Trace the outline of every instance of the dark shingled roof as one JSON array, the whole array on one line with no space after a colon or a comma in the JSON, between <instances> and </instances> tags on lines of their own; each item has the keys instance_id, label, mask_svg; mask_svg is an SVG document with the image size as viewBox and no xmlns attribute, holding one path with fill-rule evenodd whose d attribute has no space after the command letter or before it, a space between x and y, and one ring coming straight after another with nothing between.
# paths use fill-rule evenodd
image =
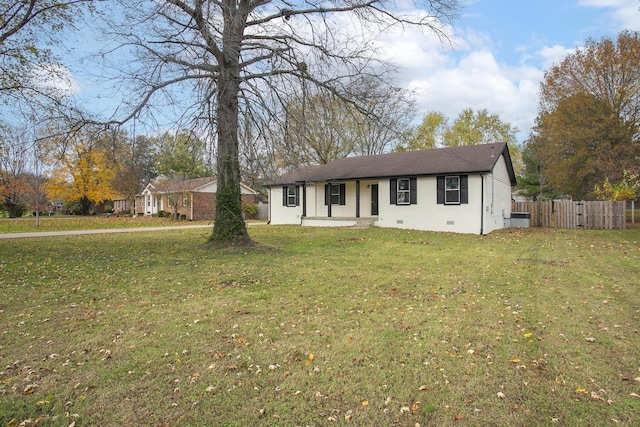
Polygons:
<instances>
[{"instance_id":1,"label":"dark shingled roof","mask_svg":"<svg viewBox=\"0 0 640 427\"><path fill-rule=\"evenodd\" d=\"M201 178L188 179L184 178L173 178L166 180L159 180L153 184L157 191L170 193L168 192L192 191L204 185L216 180L216 177L205 177Z\"/></svg>"},{"instance_id":2,"label":"dark shingled roof","mask_svg":"<svg viewBox=\"0 0 640 427\"><path fill-rule=\"evenodd\" d=\"M277 178L266 186L287 185L308 182L316 182L339 181L405 176L416 176L491 172L501 154L504 155L512 185L515 185L516 181L510 156L506 143L493 143L480 145L442 148L426 150L401 152L370 156L350 157L337 159L324 165L309 166L281 176Z\"/></svg>"}]
</instances>

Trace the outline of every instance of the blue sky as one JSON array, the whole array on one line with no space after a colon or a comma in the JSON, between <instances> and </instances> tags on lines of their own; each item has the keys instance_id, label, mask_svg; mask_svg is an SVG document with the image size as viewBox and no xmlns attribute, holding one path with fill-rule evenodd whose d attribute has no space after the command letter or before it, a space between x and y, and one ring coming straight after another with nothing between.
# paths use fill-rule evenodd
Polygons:
<instances>
[{"instance_id":1,"label":"blue sky","mask_svg":"<svg viewBox=\"0 0 640 427\"><path fill-rule=\"evenodd\" d=\"M452 45L445 46L431 34L413 31L387 33L378 38L378 43L388 54L389 59L400 67L398 78L399 84L415 92L421 116L430 111L441 111L452 120L465 108L486 109L519 129L518 138L521 143L526 138L537 114L538 90L545 70L582 45L588 37L599 39L605 36L615 39L622 29L640 31L640 0L462 0L463 8L458 19L448 24L446 30L453 40ZM79 68L70 68L74 91L90 110L105 114L114 101L108 100L109 92L98 80ZM69 37L76 53L96 45L86 31ZM94 93L101 93L101 99L96 99Z\"/></svg>"},{"instance_id":2,"label":"blue sky","mask_svg":"<svg viewBox=\"0 0 640 427\"><path fill-rule=\"evenodd\" d=\"M405 86L417 91L420 110L424 113L431 111L440 111L453 120L463 108L486 109L519 129L518 139L521 143L527 136L537 114L538 90L544 71L580 46L590 37L598 40L604 37L616 38L618 33L624 29L640 31L640 0L469 0L466 4L459 18L450 25L455 44L450 48L443 47L437 43L429 44L414 38L404 42L406 58L402 49L389 48L396 53L396 60L404 66L401 77ZM408 47L410 43L420 47L414 50Z\"/></svg>"}]
</instances>

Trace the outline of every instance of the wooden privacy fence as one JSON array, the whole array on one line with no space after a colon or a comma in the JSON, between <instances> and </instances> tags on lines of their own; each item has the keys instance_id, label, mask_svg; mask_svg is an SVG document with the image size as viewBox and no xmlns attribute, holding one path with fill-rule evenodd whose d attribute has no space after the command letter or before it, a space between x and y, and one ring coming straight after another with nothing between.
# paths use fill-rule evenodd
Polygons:
<instances>
[{"instance_id":1,"label":"wooden privacy fence","mask_svg":"<svg viewBox=\"0 0 640 427\"><path fill-rule=\"evenodd\" d=\"M530 214L530 226L535 227L543 227L573 229L577 228L592 229L626 229L626 202L592 201L572 201L560 200L558 201L512 202L512 212L526 212Z\"/></svg>"}]
</instances>

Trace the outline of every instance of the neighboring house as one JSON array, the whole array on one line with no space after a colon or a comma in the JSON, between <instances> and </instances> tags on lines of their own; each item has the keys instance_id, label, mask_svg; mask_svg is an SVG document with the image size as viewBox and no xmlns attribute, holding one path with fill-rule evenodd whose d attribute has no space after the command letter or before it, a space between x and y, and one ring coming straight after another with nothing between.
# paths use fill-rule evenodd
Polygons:
<instances>
[{"instance_id":1,"label":"neighboring house","mask_svg":"<svg viewBox=\"0 0 640 427\"><path fill-rule=\"evenodd\" d=\"M186 179L177 178L166 180L157 180L148 184L135 201L136 214L145 216L156 215L162 211L172 214L176 211L181 218L189 220L210 220L215 219L217 182L216 177L204 177L206 178ZM258 193L241 182L242 205L257 203Z\"/></svg>"},{"instance_id":2,"label":"neighboring house","mask_svg":"<svg viewBox=\"0 0 640 427\"><path fill-rule=\"evenodd\" d=\"M132 212L133 210L131 205L132 205L131 201L124 198L118 198L112 200L113 208L113 213L118 214L123 214Z\"/></svg>"},{"instance_id":3,"label":"neighboring house","mask_svg":"<svg viewBox=\"0 0 640 427\"><path fill-rule=\"evenodd\" d=\"M354 226L358 224L369 224L374 226L464 233L485 234L504 227L511 215L511 196L516 180L508 148L505 143L489 144L394 153L371 156L341 158L324 165L310 166L282 176L267 185L270 203L269 218L270 224L299 224L307 226Z\"/></svg>"}]
</instances>

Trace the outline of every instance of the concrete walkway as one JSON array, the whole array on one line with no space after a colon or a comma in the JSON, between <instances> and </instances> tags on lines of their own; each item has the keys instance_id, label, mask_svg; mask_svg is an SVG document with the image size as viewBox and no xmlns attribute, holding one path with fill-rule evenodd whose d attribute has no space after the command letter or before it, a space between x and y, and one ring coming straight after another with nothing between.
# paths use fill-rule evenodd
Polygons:
<instances>
[{"instance_id":1,"label":"concrete walkway","mask_svg":"<svg viewBox=\"0 0 640 427\"><path fill-rule=\"evenodd\" d=\"M60 236L85 235L94 234L128 233L139 232L164 231L169 230L191 229L206 228L212 228L213 224L208 225L193 225L175 226L153 227L126 228L118 229L104 229L82 230L56 231L31 232L15 233L10 233L0 234L0 239L40 238Z\"/></svg>"}]
</instances>

